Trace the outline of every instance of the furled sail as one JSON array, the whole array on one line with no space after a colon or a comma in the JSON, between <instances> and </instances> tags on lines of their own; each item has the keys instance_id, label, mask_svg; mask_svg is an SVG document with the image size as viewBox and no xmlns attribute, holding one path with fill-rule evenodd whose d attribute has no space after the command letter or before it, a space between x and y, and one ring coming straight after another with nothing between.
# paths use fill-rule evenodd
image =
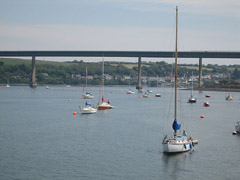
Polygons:
<instances>
[{"instance_id":1,"label":"furled sail","mask_svg":"<svg viewBox=\"0 0 240 180\"><path fill-rule=\"evenodd\" d=\"M85 105L87 106L91 106L91 104L86 101Z\"/></svg>"},{"instance_id":2,"label":"furled sail","mask_svg":"<svg viewBox=\"0 0 240 180\"><path fill-rule=\"evenodd\" d=\"M178 124L176 119L175 119L172 125L172 127L175 132L179 129L180 129L181 125L182 124Z\"/></svg>"},{"instance_id":3,"label":"furled sail","mask_svg":"<svg viewBox=\"0 0 240 180\"><path fill-rule=\"evenodd\" d=\"M102 102L105 102L106 100L106 98L105 100L103 96L102 98Z\"/></svg>"}]
</instances>

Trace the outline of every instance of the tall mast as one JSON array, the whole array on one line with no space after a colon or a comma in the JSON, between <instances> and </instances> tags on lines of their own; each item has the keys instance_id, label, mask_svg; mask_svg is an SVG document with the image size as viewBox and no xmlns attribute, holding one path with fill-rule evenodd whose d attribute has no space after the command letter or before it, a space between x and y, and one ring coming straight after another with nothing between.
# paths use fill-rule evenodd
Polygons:
<instances>
[{"instance_id":1,"label":"tall mast","mask_svg":"<svg viewBox=\"0 0 240 180\"><path fill-rule=\"evenodd\" d=\"M100 88L99 93L99 103L100 105L101 94L103 96L101 92L102 90L102 85L104 84L103 80L104 74L103 70L104 72L103 68L104 66L103 62L104 64L104 59L102 56L101 70L101 77L100 82L100 86L99 90Z\"/></svg>"},{"instance_id":2,"label":"tall mast","mask_svg":"<svg viewBox=\"0 0 240 180\"><path fill-rule=\"evenodd\" d=\"M103 55L102 62L102 84L103 90L102 94L104 97L104 57Z\"/></svg>"},{"instance_id":3,"label":"tall mast","mask_svg":"<svg viewBox=\"0 0 240 180\"><path fill-rule=\"evenodd\" d=\"M86 69L86 84L85 86L86 90L86 94L87 92L87 66Z\"/></svg>"},{"instance_id":4,"label":"tall mast","mask_svg":"<svg viewBox=\"0 0 240 180\"><path fill-rule=\"evenodd\" d=\"M192 78L191 76L192 82L191 81L192 86L191 93L191 97L193 97L193 70L192 72Z\"/></svg>"},{"instance_id":5,"label":"tall mast","mask_svg":"<svg viewBox=\"0 0 240 180\"><path fill-rule=\"evenodd\" d=\"M176 37L175 52L175 105L174 118L176 121L177 117L177 59L178 55L177 50L177 46L178 40L177 42L178 36L178 6L176 6Z\"/></svg>"}]
</instances>

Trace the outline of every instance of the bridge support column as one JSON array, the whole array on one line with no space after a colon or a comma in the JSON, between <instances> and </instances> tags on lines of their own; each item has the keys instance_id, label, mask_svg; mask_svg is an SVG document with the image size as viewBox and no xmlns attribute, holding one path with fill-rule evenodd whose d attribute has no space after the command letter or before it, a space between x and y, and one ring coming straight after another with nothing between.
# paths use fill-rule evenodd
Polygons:
<instances>
[{"instance_id":1,"label":"bridge support column","mask_svg":"<svg viewBox=\"0 0 240 180\"><path fill-rule=\"evenodd\" d=\"M202 79L202 58L199 58L199 79L198 84L199 88L201 88L203 84Z\"/></svg>"},{"instance_id":2,"label":"bridge support column","mask_svg":"<svg viewBox=\"0 0 240 180\"><path fill-rule=\"evenodd\" d=\"M30 87L34 88L38 86L37 85L35 75L36 71L35 60L35 56L32 56L32 73Z\"/></svg>"},{"instance_id":3,"label":"bridge support column","mask_svg":"<svg viewBox=\"0 0 240 180\"><path fill-rule=\"evenodd\" d=\"M137 84L136 89L142 89L141 80L141 57L138 57L138 86Z\"/></svg>"}]
</instances>

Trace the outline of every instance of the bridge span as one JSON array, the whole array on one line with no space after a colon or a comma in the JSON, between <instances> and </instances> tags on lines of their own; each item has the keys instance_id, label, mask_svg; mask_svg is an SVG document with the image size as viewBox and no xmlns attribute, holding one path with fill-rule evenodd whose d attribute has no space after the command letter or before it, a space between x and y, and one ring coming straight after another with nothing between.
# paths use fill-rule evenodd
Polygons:
<instances>
[{"instance_id":1,"label":"bridge span","mask_svg":"<svg viewBox=\"0 0 240 180\"><path fill-rule=\"evenodd\" d=\"M0 51L0 57L32 57L32 76L30 86L32 87L36 87L37 85L35 77L36 68L35 65L35 59L37 56L40 57L104 57L134 57L138 58L138 82L137 89L141 89L142 88L141 81L141 58L171 58L175 57L175 52L171 51ZM178 58L198 58L199 60L199 87L203 86L202 85L202 59L205 58L217 58L232 59L232 58L236 59L240 59L240 52L208 51L181 51L179 52L178 53Z\"/></svg>"}]
</instances>

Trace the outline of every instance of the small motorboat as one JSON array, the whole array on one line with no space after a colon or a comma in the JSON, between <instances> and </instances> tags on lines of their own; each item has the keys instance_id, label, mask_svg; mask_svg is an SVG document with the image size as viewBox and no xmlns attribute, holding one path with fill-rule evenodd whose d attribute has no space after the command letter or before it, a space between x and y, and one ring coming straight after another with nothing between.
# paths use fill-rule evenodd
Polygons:
<instances>
[{"instance_id":1,"label":"small motorboat","mask_svg":"<svg viewBox=\"0 0 240 180\"><path fill-rule=\"evenodd\" d=\"M205 95L206 98L210 98L212 96L208 95Z\"/></svg>"},{"instance_id":2,"label":"small motorboat","mask_svg":"<svg viewBox=\"0 0 240 180\"><path fill-rule=\"evenodd\" d=\"M203 105L203 107L209 107L210 106L209 102L205 102Z\"/></svg>"},{"instance_id":3,"label":"small motorboat","mask_svg":"<svg viewBox=\"0 0 240 180\"><path fill-rule=\"evenodd\" d=\"M161 97L161 94L157 93L159 94L155 94L155 97Z\"/></svg>"}]
</instances>

